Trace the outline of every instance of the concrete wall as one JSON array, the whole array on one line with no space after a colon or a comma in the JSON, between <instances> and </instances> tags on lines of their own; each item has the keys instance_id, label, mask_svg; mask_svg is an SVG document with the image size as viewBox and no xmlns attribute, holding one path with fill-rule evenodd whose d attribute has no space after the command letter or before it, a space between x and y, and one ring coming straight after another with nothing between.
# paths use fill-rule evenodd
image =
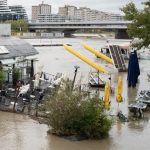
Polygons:
<instances>
[{"instance_id":1,"label":"concrete wall","mask_svg":"<svg viewBox=\"0 0 150 150\"><path fill-rule=\"evenodd\" d=\"M9 24L0 24L0 36L2 37L6 37L11 35L11 25Z\"/></svg>"},{"instance_id":2,"label":"concrete wall","mask_svg":"<svg viewBox=\"0 0 150 150\"><path fill-rule=\"evenodd\" d=\"M32 38L36 37L36 33L17 33L17 36L25 37Z\"/></svg>"},{"instance_id":3,"label":"concrete wall","mask_svg":"<svg viewBox=\"0 0 150 150\"><path fill-rule=\"evenodd\" d=\"M45 33L32 33L28 32L30 33L17 33L17 37L18 36L22 38L63 38L64 37L64 33L59 32Z\"/></svg>"},{"instance_id":4,"label":"concrete wall","mask_svg":"<svg viewBox=\"0 0 150 150\"><path fill-rule=\"evenodd\" d=\"M118 39L129 39L129 36L127 32L127 29L118 29L116 32L115 38Z\"/></svg>"}]
</instances>

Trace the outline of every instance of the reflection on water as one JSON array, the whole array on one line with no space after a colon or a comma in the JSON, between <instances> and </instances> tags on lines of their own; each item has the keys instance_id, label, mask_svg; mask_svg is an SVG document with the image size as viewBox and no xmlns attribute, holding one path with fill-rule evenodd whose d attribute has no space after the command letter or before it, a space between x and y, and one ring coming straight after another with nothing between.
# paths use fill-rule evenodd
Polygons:
<instances>
[{"instance_id":1,"label":"reflection on water","mask_svg":"<svg viewBox=\"0 0 150 150\"><path fill-rule=\"evenodd\" d=\"M71 142L61 138L54 136L50 136L49 145L50 149L53 150L60 150L58 149L65 150L82 150L84 149L89 150L93 150L91 149L96 150L100 149L103 150L103 149L106 150L115 149L115 145L113 145L113 142L111 138L110 138L107 140L99 140L95 141L93 140L89 140L77 142Z\"/></svg>"},{"instance_id":2,"label":"reflection on water","mask_svg":"<svg viewBox=\"0 0 150 150\"><path fill-rule=\"evenodd\" d=\"M129 103L130 102L135 101L136 98L138 93L137 94L138 90L138 84L136 88L129 87L131 88L127 88L127 94L129 95L127 95Z\"/></svg>"},{"instance_id":3,"label":"reflection on water","mask_svg":"<svg viewBox=\"0 0 150 150\"><path fill-rule=\"evenodd\" d=\"M55 136L47 135L48 126L44 125L40 125L26 116L1 112L0 112L0 142L1 150L128 150L134 150L132 149L141 150L149 150L150 144L149 140L150 138L150 125L149 123L150 113L148 112L144 114L144 119L140 120L132 120L128 123L116 122L110 132L110 136L103 140L88 140L77 142L72 142ZM137 94L140 90L149 89L149 84L147 81L147 77L146 75L149 70L149 61L140 61L141 74L139 78L139 83L136 88L127 88L127 73L119 73L111 66L106 64L98 59L92 54L81 47L80 43L84 41L98 50L107 43L106 42L98 39L79 39L58 39L55 41L62 43L68 43L72 45L76 50L83 54L87 57L105 67L111 71L111 85L114 90L114 94L111 95L111 109L113 114L117 113L118 109L122 110L124 114L128 115L128 104L135 100ZM62 72L73 77L74 70L74 66L76 65L80 66L79 72L78 76L82 76L82 81L85 76L91 69L90 67L78 59L68 52L62 47L41 47L36 49L39 51L39 65L44 64L44 71L54 74L58 72ZM123 103L118 105L115 98L118 76L121 75L123 79L123 95L124 99ZM103 90L99 92L103 94ZM41 41L44 42L44 40ZM45 41L48 42L48 40Z\"/></svg>"}]
</instances>

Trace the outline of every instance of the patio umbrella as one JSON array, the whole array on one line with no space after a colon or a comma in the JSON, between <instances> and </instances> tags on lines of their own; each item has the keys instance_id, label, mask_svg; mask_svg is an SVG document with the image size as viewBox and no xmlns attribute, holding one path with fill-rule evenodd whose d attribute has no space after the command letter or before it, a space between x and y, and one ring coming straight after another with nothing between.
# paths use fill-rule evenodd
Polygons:
<instances>
[{"instance_id":1,"label":"patio umbrella","mask_svg":"<svg viewBox=\"0 0 150 150\"><path fill-rule=\"evenodd\" d=\"M109 99L110 95L110 86L109 82L106 82L105 86L104 95L103 99L105 108L108 109L109 109L110 103Z\"/></svg>"},{"instance_id":2,"label":"patio umbrella","mask_svg":"<svg viewBox=\"0 0 150 150\"><path fill-rule=\"evenodd\" d=\"M119 76L118 81L118 86L116 100L119 104L120 103L123 101L122 92L122 80L121 76Z\"/></svg>"},{"instance_id":3,"label":"patio umbrella","mask_svg":"<svg viewBox=\"0 0 150 150\"><path fill-rule=\"evenodd\" d=\"M129 60L128 69L128 74L127 78L128 82L128 87L136 87L136 85L138 81L138 76L140 75L140 71L139 64L136 51L132 52L131 52Z\"/></svg>"}]
</instances>

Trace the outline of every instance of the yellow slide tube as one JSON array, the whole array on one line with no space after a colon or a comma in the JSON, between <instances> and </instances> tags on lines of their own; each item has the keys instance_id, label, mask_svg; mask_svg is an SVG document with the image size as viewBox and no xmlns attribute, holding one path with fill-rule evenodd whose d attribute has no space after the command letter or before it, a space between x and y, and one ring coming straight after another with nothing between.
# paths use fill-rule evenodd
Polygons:
<instances>
[{"instance_id":1,"label":"yellow slide tube","mask_svg":"<svg viewBox=\"0 0 150 150\"><path fill-rule=\"evenodd\" d=\"M88 45L84 43L81 45L87 50L91 52L102 59L111 64L113 64L113 60L100 52L96 50Z\"/></svg>"},{"instance_id":2,"label":"yellow slide tube","mask_svg":"<svg viewBox=\"0 0 150 150\"><path fill-rule=\"evenodd\" d=\"M77 57L82 60L86 63L88 64L97 70L97 71L105 73L108 73L108 71L95 63L90 60L78 52L76 51L71 47L65 44L64 43L64 48L71 53Z\"/></svg>"}]
</instances>

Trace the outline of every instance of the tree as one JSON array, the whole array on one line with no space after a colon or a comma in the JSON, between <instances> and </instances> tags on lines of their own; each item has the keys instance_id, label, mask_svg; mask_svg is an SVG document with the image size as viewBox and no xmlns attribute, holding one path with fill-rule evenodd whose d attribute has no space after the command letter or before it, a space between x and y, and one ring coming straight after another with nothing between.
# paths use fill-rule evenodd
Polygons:
<instances>
[{"instance_id":1,"label":"tree","mask_svg":"<svg viewBox=\"0 0 150 150\"><path fill-rule=\"evenodd\" d=\"M12 76L13 80L13 86L15 87L17 83L20 78L20 72L18 68L15 68L14 67Z\"/></svg>"},{"instance_id":2,"label":"tree","mask_svg":"<svg viewBox=\"0 0 150 150\"><path fill-rule=\"evenodd\" d=\"M11 24L11 28L13 32L27 32L28 30L28 23L24 20L10 20L12 21L8 21L6 22Z\"/></svg>"},{"instance_id":3,"label":"tree","mask_svg":"<svg viewBox=\"0 0 150 150\"><path fill-rule=\"evenodd\" d=\"M123 17L127 20L132 21L132 22L128 27L128 33L130 37L134 38L138 38L140 40L137 45L136 43L134 46L138 48L147 47L150 45L150 0L146 1L148 2L143 3L144 5L144 9L142 10L138 10L135 5L135 4L131 2L122 8L120 9L125 13L125 17Z\"/></svg>"}]
</instances>

